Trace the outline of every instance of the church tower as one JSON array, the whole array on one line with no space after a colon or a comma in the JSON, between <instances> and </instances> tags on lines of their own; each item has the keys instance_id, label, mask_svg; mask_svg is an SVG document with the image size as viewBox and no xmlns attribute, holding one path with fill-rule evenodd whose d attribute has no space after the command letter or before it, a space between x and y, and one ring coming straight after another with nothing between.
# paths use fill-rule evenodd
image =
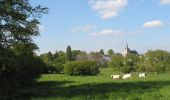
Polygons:
<instances>
[{"instance_id":1,"label":"church tower","mask_svg":"<svg viewBox=\"0 0 170 100\"><path fill-rule=\"evenodd\" d=\"M127 55L130 51L129 47L128 49L128 44L126 40L126 45L122 53L123 57L126 57Z\"/></svg>"}]
</instances>

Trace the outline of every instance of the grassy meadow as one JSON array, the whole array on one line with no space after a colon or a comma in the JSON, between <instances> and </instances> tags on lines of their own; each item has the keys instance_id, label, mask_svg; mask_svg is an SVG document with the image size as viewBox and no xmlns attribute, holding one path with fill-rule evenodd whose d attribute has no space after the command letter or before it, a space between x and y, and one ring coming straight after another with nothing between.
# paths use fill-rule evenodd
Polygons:
<instances>
[{"instance_id":1,"label":"grassy meadow","mask_svg":"<svg viewBox=\"0 0 170 100\"><path fill-rule=\"evenodd\" d=\"M69 100L67 99L76 100L169 100L170 96L170 73L154 74L156 73L149 74L148 73L146 78L139 78L138 79L137 74L133 74L133 75L132 79L123 80L123 79L116 80L112 80L110 76L113 72L111 68L102 68L100 74L96 76L68 76L64 74L46 74L41 76L43 77L40 78L35 86L17 90L17 94L19 94L19 98L22 100Z\"/></svg>"}]
</instances>

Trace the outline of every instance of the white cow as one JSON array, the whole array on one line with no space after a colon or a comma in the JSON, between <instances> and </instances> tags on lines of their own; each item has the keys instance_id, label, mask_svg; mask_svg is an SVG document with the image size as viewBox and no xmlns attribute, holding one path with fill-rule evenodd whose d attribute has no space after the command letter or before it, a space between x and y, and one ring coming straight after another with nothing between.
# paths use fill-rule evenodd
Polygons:
<instances>
[{"instance_id":1,"label":"white cow","mask_svg":"<svg viewBox=\"0 0 170 100\"><path fill-rule=\"evenodd\" d=\"M146 78L146 73L139 73L139 78Z\"/></svg>"},{"instance_id":2,"label":"white cow","mask_svg":"<svg viewBox=\"0 0 170 100\"><path fill-rule=\"evenodd\" d=\"M111 78L114 79L120 79L120 75L111 75Z\"/></svg>"},{"instance_id":3,"label":"white cow","mask_svg":"<svg viewBox=\"0 0 170 100\"><path fill-rule=\"evenodd\" d=\"M126 79L131 78L131 74L129 73L130 74L125 74L121 77L124 79Z\"/></svg>"}]
</instances>

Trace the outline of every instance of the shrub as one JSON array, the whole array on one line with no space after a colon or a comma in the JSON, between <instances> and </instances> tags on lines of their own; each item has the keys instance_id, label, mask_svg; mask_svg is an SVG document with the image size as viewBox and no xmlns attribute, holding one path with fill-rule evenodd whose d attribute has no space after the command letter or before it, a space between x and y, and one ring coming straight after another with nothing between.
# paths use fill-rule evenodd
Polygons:
<instances>
[{"instance_id":1,"label":"shrub","mask_svg":"<svg viewBox=\"0 0 170 100\"><path fill-rule=\"evenodd\" d=\"M129 73L135 70L130 66L124 66L122 67L121 68L121 72L124 73Z\"/></svg>"},{"instance_id":2,"label":"shrub","mask_svg":"<svg viewBox=\"0 0 170 100\"><path fill-rule=\"evenodd\" d=\"M110 66L117 70L120 70L123 65L124 59L122 55L119 55L115 54L115 56L114 54L110 63L109 61L109 66Z\"/></svg>"},{"instance_id":3,"label":"shrub","mask_svg":"<svg viewBox=\"0 0 170 100\"><path fill-rule=\"evenodd\" d=\"M158 50L152 51L150 50L144 54L144 57L142 61L142 64L141 64L143 68L140 69L145 69L145 71L150 72L164 72L170 70L168 69L170 62L170 53L166 51L162 50Z\"/></svg>"},{"instance_id":4,"label":"shrub","mask_svg":"<svg viewBox=\"0 0 170 100\"><path fill-rule=\"evenodd\" d=\"M46 68L45 66L44 69L43 73L46 74L59 74L63 72L64 66L61 64L56 64L58 63L54 64L46 64Z\"/></svg>"},{"instance_id":5,"label":"shrub","mask_svg":"<svg viewBox=\"0 0 170 100\"><path fill-rule=\"evenodd\" d=\"M15 82L15 84L22 84L26 85L29 84L27 85L34 83L32 82L36 82L34 81L39 78L43 71L43 66L45 66L45 65L40 58L36 57L24 58L22 57L18 59L17 62L18 64L16 65L18 65L16 70L15 71L15 75L12 76L15 78L13 78ZM24 63L21 63L22 62Z\"/></svg>"},{"instance_id":6,"label":"shrub","mask_svg":"<svg viewBox=\"0 0 170 100\"><path fill-rule=\"evenodd\" d=\"M72 76L79 75L83 76L86 75L97 75L99 72L99 67L98 69L97 65L95 61L83 60L85 61L80 61L68 62L65 64L64 69L65 73Z\"/></svg>"},{"instance_id":7,"label":"shrub","mask_svg":"<svg viewBox=\"0 0 170 100\"><path fill-rule=\"evenodd\" d=\"M44 64L40 58L36 57L26 57L20 56L14 57L12 56L9 60L8 58L9 63L5 65L7 66L4 66L9 68L7 70L7 68L3 70L0 70L0 84L3 86L8 86L6 87L10 86L13 87L26 85L30 85L34 83L36 79L40 77L41 73L42 73Z\"/></svg>"}]
</instances>

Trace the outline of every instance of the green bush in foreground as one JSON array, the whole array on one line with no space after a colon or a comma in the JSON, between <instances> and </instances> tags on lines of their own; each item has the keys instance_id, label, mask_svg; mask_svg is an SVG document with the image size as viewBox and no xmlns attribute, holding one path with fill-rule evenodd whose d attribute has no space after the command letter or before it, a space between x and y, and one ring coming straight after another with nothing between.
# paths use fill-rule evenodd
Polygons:
<instances>
[{"instance_id":1,"label":"green bush in foreground","mask_svg":"<svg viewBox=\"0 0 170 100\"><path fill-rule=\"evenodd\" d=\"M80 61L68 62L65 64L64 69L65 73L72 76L79 75L83 76L86 75L96 75L100 72L98 67L97 66L96 62L95 61L83 60L85 61Z\"/></svg>"}]
</instances>

